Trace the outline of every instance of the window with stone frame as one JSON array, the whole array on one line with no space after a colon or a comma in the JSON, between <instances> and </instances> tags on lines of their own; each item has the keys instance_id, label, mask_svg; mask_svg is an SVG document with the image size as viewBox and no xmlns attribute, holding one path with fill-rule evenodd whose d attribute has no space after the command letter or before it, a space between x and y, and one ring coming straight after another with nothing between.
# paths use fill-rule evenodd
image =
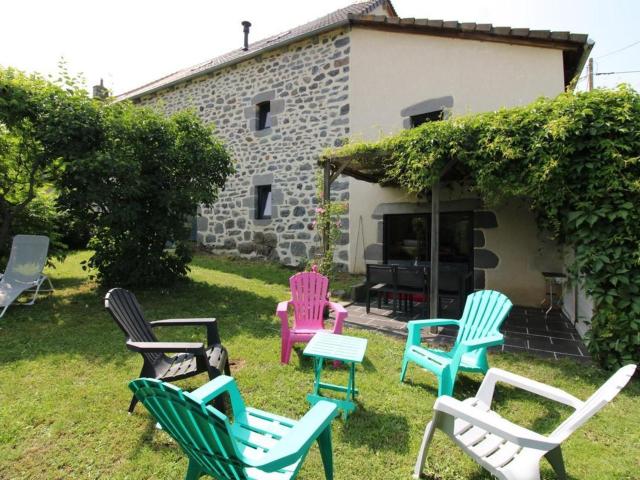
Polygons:
<instances>
[{"instance_id":1,"label":"window with stone frame","mask_svg":"<svg viewBox=\"0 0 640 480\"><path fill-rule=\"evenodd\" d=\"M272 124L271 119L271 101L265 101L257 104L257 123L256 130L263 130L271 128Z\"/></svg>"},{"instance_id":2,"label":"window with stone frame","mask_svg":"<svg viewBox=\"0 0 640 480\"><path fill-rule=\"evenodd\" d=\"M256 213L255 218L260 220L261 219L271 219L272 211L272 194L271 185L261 185L256 187Z\"/></svg>"},{"instance_id":3,"label":"window with stone frame","mask_svg":"<svg viewBox=\"0 0 640 480\"><path fill-rule=\"evenodd\" d=\"M434 121L438 121L443 119L443 110L435 110L437 111L428 112L414 115L410 116L411 128L414 128L427 122Z\"/></svg>"}]
</instances>

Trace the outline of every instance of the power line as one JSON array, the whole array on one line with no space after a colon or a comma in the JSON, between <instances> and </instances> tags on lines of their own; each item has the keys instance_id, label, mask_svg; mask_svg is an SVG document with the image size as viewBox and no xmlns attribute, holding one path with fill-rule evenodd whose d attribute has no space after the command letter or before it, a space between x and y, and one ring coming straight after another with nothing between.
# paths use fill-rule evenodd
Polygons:
<instances>
[{"instance_id":1,"label":"power line","mask_svg":"<svg viewBox=\"0 0 640 480\"><path fill-rule=\"evenodd\" d=\"M619 49L613 51L603 55L595 58L597 59L601 59L608 56L615 54L630 48L636 45L640 44L640 40L637 41L632 43Z\"/></svg>"},{"instance_id":2,"label":"power line","mask_svg":"<svg viewBox=\"0 0 640 480\"><path fill-rule=\"evenodd\" d=\"M640 73L640 70L630 70L632 71L628 71L608 72L600 72L594 74L596 75L605 75L624 74L629 74Z\"/></svg>"}]
</instances>

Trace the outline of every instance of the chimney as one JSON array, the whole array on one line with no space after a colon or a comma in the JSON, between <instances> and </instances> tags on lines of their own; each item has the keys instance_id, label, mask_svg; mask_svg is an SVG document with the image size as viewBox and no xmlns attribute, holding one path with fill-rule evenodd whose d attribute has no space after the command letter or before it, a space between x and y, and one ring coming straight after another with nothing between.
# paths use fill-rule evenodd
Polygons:
<instances>
[{"instance_id":1,"label":"chimney","mask_svg":"<svg viewBox=\"0 0 640 480\"><path fill-rule=\"evenodd\" d=\"M109 96L109 91L105 86L104 88L103 79L100 79L100 84L98 85L94 85L93 88L93 98L100 100L106 100Z\"/></svg>"},{"instance_id":2,"label":"chimney","mask_svg":"<svg viewBox=\"0 0 640 480\"><path fill-rule=\"evenodd\" d=\"M250 27L251 27L251 23L248 21L242 21L244 36L244 45L243 50L246 51L249 49L249 43L248 39Z\"/></svg>"}]
</instances>

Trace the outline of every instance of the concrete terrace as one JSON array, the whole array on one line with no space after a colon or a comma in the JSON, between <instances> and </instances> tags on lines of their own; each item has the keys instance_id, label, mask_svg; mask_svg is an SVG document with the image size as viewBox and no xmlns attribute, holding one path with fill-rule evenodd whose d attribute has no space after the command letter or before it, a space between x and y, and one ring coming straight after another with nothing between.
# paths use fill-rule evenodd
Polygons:
<instances>
[{"instance_id":1,"label":"concrete terrace","mask_svg":"<svg viewBox=\"0 0 640 480\"><path fill-rule=\"evenodd\" d=\"M514 307L501 329L505 337L505 345L491 349L497 351L529 353L539 357L559 359L567 358L583 361L591 361L588 351L574 327L560 311L555 310L545 316L544 309L518 306ZM346 306L349 313L346 323L351 326L375 330L388 334L407 338L406 324L409 320L423 318L420 306L416 305L412 312L399 311L394 315L389 304L379 310L373 301L368 315L364 303L352 303ZM423 332L423 339L429 343L447 345L453 344L457 332L455 327L446 327L436 334Z\"/></svg>"}]
</instances>

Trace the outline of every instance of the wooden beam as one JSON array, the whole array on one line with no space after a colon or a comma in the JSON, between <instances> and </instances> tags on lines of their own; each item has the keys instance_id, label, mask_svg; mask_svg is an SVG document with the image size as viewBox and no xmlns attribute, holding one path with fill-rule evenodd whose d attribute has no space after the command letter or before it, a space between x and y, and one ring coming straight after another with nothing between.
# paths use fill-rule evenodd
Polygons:
<instances>
[{"instance_id":1,"label":"wooden beam","mask_svg":"<svg viewBox=\"0 0 640 480\"><path fill-rule=\"evenodd\" d=\"M440 196L440 183L439 181L432 187L431 212L431 242L430 265L430 318L438 318L439 290L438 282L439 270L439 250Z\"/></svg>"},{"instance_id":2,"label":"wooden beam","mask_svg":"<svg viewBox=\"0 0 640 480\"><path fill-rule=\"evenodd\" d=\"M337 178L348 166L351 162L353 158L348 158L348 159L339 164L338 168L335 169L331 174L330 179L330 183L333 183Z\"/></svg>"},{"instance_id":3,"label":"wooden beam","mask_svg":"<svg viewBox=\"0 0 640 480\"><path fill-rule=\"evenodd\" d=\"M455 159L450 159L441 172L439 178L442 180L447 173L453 168L458 161L457 158L453 158Z\"/></svg>"}]
</instances>

